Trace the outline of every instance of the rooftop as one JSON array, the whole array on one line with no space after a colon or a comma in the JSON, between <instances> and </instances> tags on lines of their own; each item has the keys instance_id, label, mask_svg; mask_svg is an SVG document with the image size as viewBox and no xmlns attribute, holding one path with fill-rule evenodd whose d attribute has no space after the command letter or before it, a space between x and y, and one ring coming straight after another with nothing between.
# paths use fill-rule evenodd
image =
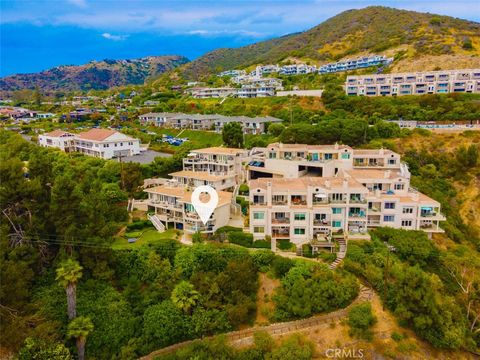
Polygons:
<instances>
[{"instance_id":1,"label":"rooftop","mask_svg":"<svg viewBox=\"0 0 480 360\"><path fill-rule=\"evenodd\" d=\"M113 130L105 129L89 129L91 130L77 134L77 137L84 140L102 141L105 140L113 135L118 134L119 134L125 137L126 138L130 138L125 135Z\"/></svg>"},{"instance_id":2,"label":"rooftop","mask_svg":"<svg viewBox=\"0 0 480 360\"><path fill-rule=\"evenodd\" d=\"M349 189L355 189L368 191L362 184L353 178L341 177L304 177L302 178L259 178L250 182L250 189L258 189L258 188L266 190L269 182L276 190L301 190L306 191L308 187L323 187L329 189L343 189L344 181Z\"/></svg>"},{"instance_id":3,"label":"rooftop","mask_svg":"<svg viewBox=\"0 0 480 360\"><path fill-rule=\"evenodd\" d=\"M234 178L236 176L234 175L212 175L206 172L181 170L183 171L181 171L176 172L168 174L173 177L184 177L196 179L200 180L213 181L218 181L230 178Z\"/></svg>"},{"instance_id":4,"label":"rooftop","mask_svg":"<svg viewBox=\"0 0 480 360\"><path fill-rule=\"evenodd\" d=\"M239 154L246 153L246 150L237 148L217 147L210 147L208 148L198 149L190 151L193 153L211 154L222 155L235 155Z\"/></svg>"},{"instance_id":5,"label":"rooftop","mask_svg":"<svg viewBox=\"0 0 480 360\"><path fill-rule=\"evenodd\" d=\"M73 134L60 130L56 130L46 133L42 134L45 136L54 137L60 137L65 135L72 136L73 136Z\"/></svg>"}]
</instances>

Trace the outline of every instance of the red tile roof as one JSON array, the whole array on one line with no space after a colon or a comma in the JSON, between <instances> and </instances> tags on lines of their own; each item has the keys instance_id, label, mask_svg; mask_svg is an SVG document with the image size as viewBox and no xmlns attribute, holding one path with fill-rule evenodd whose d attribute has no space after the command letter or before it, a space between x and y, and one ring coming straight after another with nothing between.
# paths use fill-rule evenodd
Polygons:
<instances>
[{"instance_id":1,"label":"red tile roof","mask_svg":"<svg viewBox=\"0 0 480 360\"><path fill-rule=\"evenodd\" d=\"M117 132L116 131L107 129L91 129L87 131L77 134L78 138L87 140L100 141L104 140L113 135Z\"/></svg>"}]
</instances>

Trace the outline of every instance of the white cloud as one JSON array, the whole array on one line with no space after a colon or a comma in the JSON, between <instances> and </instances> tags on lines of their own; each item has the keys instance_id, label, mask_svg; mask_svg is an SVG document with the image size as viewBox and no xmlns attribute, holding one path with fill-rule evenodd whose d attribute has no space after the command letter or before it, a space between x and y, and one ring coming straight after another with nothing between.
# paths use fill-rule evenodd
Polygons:
<instances>
[{"instance_id":1,"label":"white cloud","mask_svg":"<svg viewBox=\"0 0 480 360\"><path fill-rule=\"evenodd\" d=\"M105 32L107 33L103 33L100 35L106 39L114 41L121 41L125 40L128 36L129 35L115 35Z\"/></svg>"},{"instance_id":2,"label":"white cloud","mask_svg":"<svg viewBox=\"0 0 480 360\"><path fill-rule=\"evenodd\" d=\"M79 7L83 8L87 6L86 0L65 0L69 3L78 7Z\"/></svg>"}]
</instances>

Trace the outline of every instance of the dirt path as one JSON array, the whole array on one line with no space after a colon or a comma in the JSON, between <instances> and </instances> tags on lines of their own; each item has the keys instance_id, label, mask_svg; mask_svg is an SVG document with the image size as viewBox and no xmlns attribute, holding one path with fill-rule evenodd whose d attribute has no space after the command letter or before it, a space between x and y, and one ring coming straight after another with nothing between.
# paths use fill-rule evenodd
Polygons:
<instances>
[{"instance_id":1,"label":"dirt path","mask_svg":"<svg viewBox=\"0 0 480 360\"><path fill-rule=\"evenodd\" d=\"M268 314L271 314L274 310L274 304L272 298L275 290L280 284L280 279L272 279L268 277L266 273L260 273L259 280L259 288L257 296L257 312L256 316L255 325L265 325L269 323Z\"/></svg>"}]
</instances>

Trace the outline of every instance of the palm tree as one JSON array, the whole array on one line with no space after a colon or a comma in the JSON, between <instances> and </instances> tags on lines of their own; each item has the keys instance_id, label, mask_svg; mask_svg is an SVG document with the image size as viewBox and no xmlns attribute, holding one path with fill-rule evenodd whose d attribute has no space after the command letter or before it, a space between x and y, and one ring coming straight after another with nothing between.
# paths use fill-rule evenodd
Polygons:
<instances>
[{"instance_id":1,"label":"palm tree","mask_svg":"<svg viewBox=\"0 0 480 360\"><path fill-rule=\"evenodd\" d=\"M85 356L85 347L87 336L94 330L94 326L90 318L86 317L79 316L69 323L67 330L67 336L70 337L76 338L76 343L78 355L78 360L84 360Z\"/></svg>"},{"instance_id":2,"label":"palm tree","mask_svg":"<svg viewBox=\"0 0 480 360\"><path fill-rule=\"evenodd\" d=\"M76 286L78 281L82 276L82 268L76 260L68 259L60 264L60 266L56 271L56 280L65 288L67 297L67 309L69 321L70 320L74 319L76 315Z\"/></svg>"},{"instance_id":3,"label":"palm tree","mask_svg":"<svg viewBox=\"0 0 480 360\"><path fill-rule=\"evenodd\" d=\"M194 307L197 302L199 298L199 293L195 290L193 285L186 281L182 281L177 285L172 292L171 299L174 304L180 309L187 314L193 306Z\"/></svg>"}]
</instances>

